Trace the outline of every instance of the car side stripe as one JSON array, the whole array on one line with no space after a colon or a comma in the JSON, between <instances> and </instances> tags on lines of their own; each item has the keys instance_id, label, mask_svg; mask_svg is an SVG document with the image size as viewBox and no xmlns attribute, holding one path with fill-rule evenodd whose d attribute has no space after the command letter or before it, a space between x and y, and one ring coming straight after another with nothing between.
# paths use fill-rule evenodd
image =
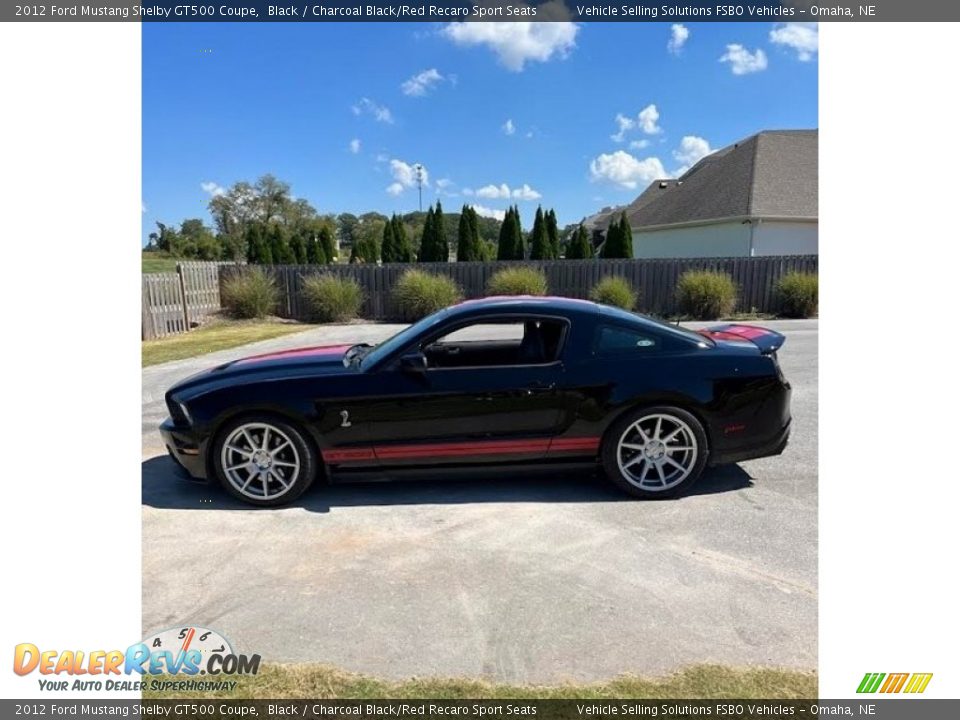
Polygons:
<instances>
[{"instance_id":1,"label":"car side stripe","mask_svg":"<svg viewBox=\"0 0 960 720\"><path fill-rule=\"evenodd\" d=\"M329 449L322 451L324 462L331 463L354 462L358 461L411 459L425 457L457 457L496 454L529 454L578 451L592 452L598 449L600 442L600 437L577 437L569 438L514 440L499 440L459 443L438 443L399 445L378 445L367 448Z\"/></svg>"}]
</instances>

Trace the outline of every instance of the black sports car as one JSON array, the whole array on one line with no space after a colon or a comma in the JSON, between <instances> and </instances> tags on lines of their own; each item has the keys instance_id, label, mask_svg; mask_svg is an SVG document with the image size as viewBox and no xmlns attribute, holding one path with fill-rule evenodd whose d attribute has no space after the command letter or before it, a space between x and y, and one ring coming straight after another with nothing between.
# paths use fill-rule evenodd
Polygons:
<instances>
[{"instance_id":1,"label":"black sports car","mask_svg":"<svg viewBox=\"0 0 960 720\"><path fill-rule=\"evenodd\" d=\"M562 298L506 297L469 301L432 314L377 345L313 347L235 360L184 380L165 394L171 416L160 428L171 457L195 479L216 478L233 496L257 505L272 506L294 501L320 475L331 481L395 477L481 468L498 470L548 463L599 465L616 485L636 497L656 498L676 495L691 486L706 466L780 454L788 441L790 388L779 368L776 355L785 338L777 332L745 325L723 325L699 333L592 302Z\"/></svg>"}]
</instances>

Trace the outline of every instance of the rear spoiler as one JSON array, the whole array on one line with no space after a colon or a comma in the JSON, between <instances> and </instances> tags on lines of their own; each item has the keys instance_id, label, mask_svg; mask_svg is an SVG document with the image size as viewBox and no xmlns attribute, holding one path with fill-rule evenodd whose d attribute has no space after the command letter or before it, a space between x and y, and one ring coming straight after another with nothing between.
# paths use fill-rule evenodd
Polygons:
<instances>
[{"instance_id":1,"label":"rear spoiler","mask_svg":"<svg viewBox=\"0 0 960 720\"><path fill-rule=\"evenodd\" d=\"M763 354L773 354L782 346L785 340L785 336L777 332L761 327L737 324L728 324L711 327L698 332L714 340L730 340L749 341L758 347Z\"/></svg>"}]
</instances>

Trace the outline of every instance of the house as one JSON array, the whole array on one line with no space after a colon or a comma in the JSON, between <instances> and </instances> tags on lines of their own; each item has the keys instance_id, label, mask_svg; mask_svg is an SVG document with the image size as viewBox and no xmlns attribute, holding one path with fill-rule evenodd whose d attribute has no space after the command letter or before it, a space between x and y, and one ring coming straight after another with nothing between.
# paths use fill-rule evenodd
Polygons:
<instances>
[{"instance_id":1,"label":"house","mask_svg":"<svg viewBox=\"0 0 960 720\"><path fill-rule=\"evenodd\" d=\"M706 156L678 178L656 180L625 209L633 232L634 256L639 258L712 257L818 254L818 130L763 131Z\"/></svg>"}]
</instances>

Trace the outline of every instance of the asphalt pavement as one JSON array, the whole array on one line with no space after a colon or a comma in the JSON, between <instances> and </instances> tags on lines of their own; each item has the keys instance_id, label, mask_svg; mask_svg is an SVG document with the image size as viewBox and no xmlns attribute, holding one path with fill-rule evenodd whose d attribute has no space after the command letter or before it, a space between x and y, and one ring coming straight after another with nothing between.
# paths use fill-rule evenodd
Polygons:
<instances>
[{"instance_id":1,"label":"asphalt pavement","mask_svg":"<svg viewBox=\"0 0 960 720\"><path fill-rule=\"evenodd\" d=\"M784 455L706 471L690 495L676 500L643 502L626 498L600 477L588 473L330 486L318 483L290 508L263 510L241 505L218 488L179 479L163 451L155 426L164 418L163 391L177 379L232 358L298 346L345 342L376 342L402 326L365 324L323 327L244 347L143 369L143 631L190 623L220 630L240 652L261 654L265 660L321 662L382 677L465 676L520 683L602 680L622 673L657 674L698 662L814 669L817 663L817 324L816 320L763 322L788 336L779 360L793 387L793 433Z\"/></svg>"}]
</instances>

